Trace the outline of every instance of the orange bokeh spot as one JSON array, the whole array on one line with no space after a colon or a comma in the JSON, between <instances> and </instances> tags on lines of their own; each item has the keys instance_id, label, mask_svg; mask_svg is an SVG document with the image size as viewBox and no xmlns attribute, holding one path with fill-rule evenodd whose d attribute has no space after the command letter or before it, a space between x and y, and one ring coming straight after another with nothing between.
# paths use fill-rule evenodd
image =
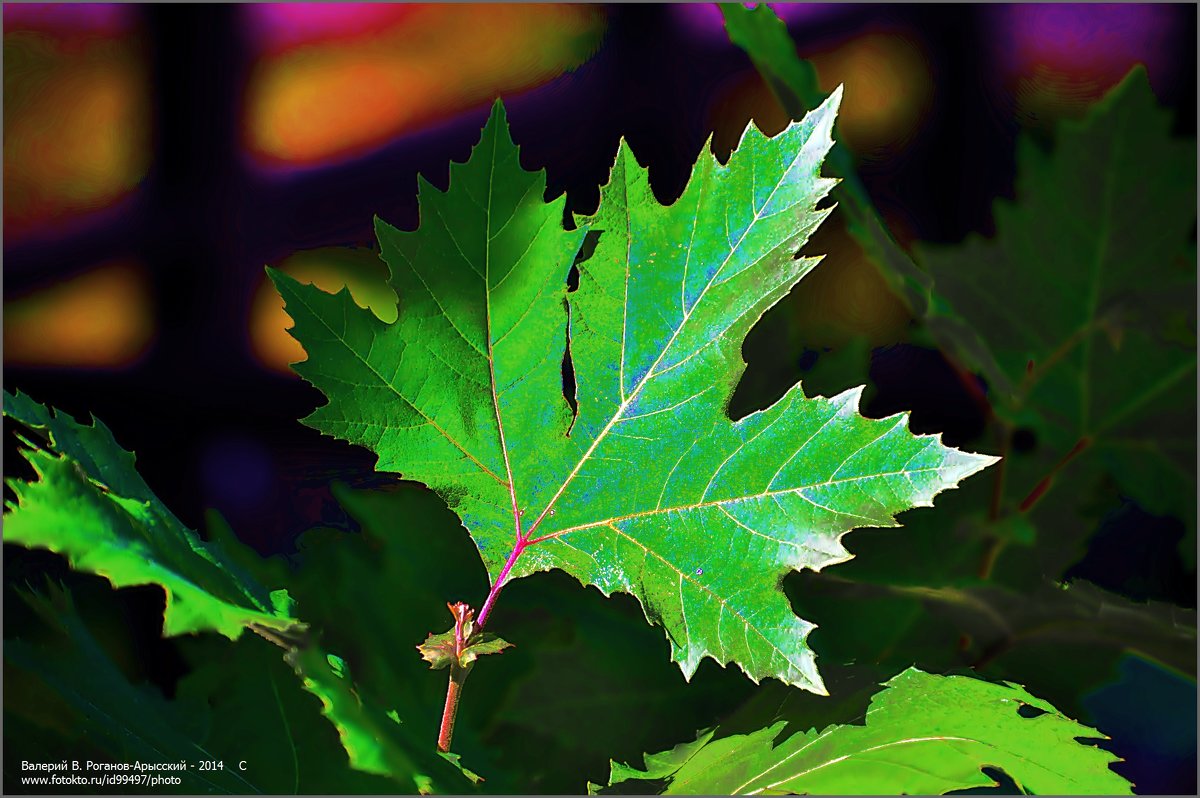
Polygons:
<instances>
[{"instance_id":1,"label":"orange bokeh spot","mask_svg":"<svg viewBox=\"0 0 1200 798\"><path fill-rule=\"evenodd\" d=\"M264 55L255 66L247 89L245 135L247 149L268 163L310 164L358 155L385 144L391 137L489 100L496 95L532 88L585 61L598 46L604 25L602 12L591 6L537 4L450 4L408 6L408 12L385 25L320 41L301 44Z\"/></svg>"},{"instance_id":2,"label":"orange bokeh spot","mask_svg":"<svg viewBox=\"0 0 1200 798\"><path fill-rule=\"evenodd\" d=\"M798 54L810 60L817 71L819 88L826 93L844 83L845 89L838 116L836 137L860 157L877 160L902 150L914 136L930 106L933 92L929 68L918 45L897 34L871 33L834 47L813 52L801 49ZM719 93L710 110L710 120L714 128L713 151L725 159L740 140L748 120L752 120L761 131L772 137L783 130L791 120L758 71L751 70L732 81Z\"/></svg>"},{"instance_id":3,"label":"orange bokeh spot","mask_svg":"<svg viewBox=\"0 0 1200 798\"><path fill-rule=\"evenodd\" d=\"M346 286L357 304L371 311L383 321L392 322L397 318L396 295L386 281L386 267L372 249L330 247L296 253L280 264L279 269L302 283L310 283L327 292L334 293ZM302 361L307 357L304 349L287 331L292 325L292 321L285 311L283 300L265 273L252 302L249 324L250 342L254 354L262 364L273 370L291 374L290 364Z\"/></svg>"},{"instance_id":4,"label":"orange bokeh spot","mask_svg":"<svg viewBox=\"0 0 1200 798\"><path fill-rule=\"evenodd\" d=\"M832 50L807 54L817 71L819 84L823 91L830 92L839 84L845 84L845 92L838 119L838 128L848 147L859 155L874 156L902 149L918 130L931 102L933 90L929 67L918 44L899 34L873 33L858 37Z\"/></svg>"},{"instance_id":5,"label":"orange bokeh spot","mask_svg":"<svg viewBox=\"0 0 1200 798\"><path fill-rule=\"evenodd\" d=\"M825 254L823 261L805 277L794 291L792 302L797 328L809 346L840 347L857 336L864 336L872 347L906 340L911 317L904 302L893 293L879 270L845 228L844 222L835 215L823 223L803 250L804 254Z\"/></svg>"},{"instance_id":6,"label":"orange bokeh spot","mask_svg":"<svg viewBox=\"0 0 1200 798\"><path fill-rule=\"evenodd\" d=\"M59 35L45 30L24 29L4 33L4 233L7 241L52 223L110 205L135 187L148 169L150 140L148 76L140 40L131 35L97 35L73 30Z\"/></svg>"},{"instance_id":7,"label":"orange bokeh spot","mask_svg":"<svg viewBox=\"0 0 1200 798\"><path fill-rule=\"evenodd\" d=\"M147 351L155 331L151 298L143 270L132 261L116 261L54 285L5 302L3 324L5 365L110 368L130 366Z\"/></svg>"}]
</instances>

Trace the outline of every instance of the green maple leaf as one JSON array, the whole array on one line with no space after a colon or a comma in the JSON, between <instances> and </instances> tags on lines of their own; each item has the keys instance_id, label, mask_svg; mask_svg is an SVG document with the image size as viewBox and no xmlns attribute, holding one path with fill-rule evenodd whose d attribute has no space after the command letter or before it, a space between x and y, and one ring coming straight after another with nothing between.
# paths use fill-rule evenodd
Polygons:
<instances>
[{"instance_id":1,"label":"green maple leaf","mask_svg":"<svg viewBox=\"0 0 1200 798\"><path fill-rule=\"evenodd\" d=\"M1107 751L1078 742L1075 738L1104 736L1070 719L1017 685L995 685L968 677L931 675L911 668L893 678L873 699L863 725L836 725L789 735L786 719L749 734L719 735L714 729L670 751L646 756L643 770L613 762L609 787L631 780L667 780L662 794L940 794L959 789L996 786L982 770L985 765L1002 769L1024 790L1053 794L1131 794L1130 784L1107 767L1117 758ZM1023 717L1019 710L1031 707L1036 717ZM592 793L610 791L590 785Z\"/></svg>"},{"instance_id":2,"label":"green maple leaf","mask_svg":"<svg viewBox=\"0 0 1200 798\"><path fill-rule=\"evenodd\" d=\"M26 395L4 393L4 414L26 426L45 442L25 441L30 445L22 453L40 477L33 481L7 480L18 500L6 503L4 541L30 548L45 548L65 556L75 569L103 576L116 587L155 584L165 591L164 634L169 636L211 630L235 639L251 626L289 632L304 626L291 616L291 600L285 590L269 591L215 546L205 542L186 526L152 493L134 467L134 456L116 443L109 428L96 419L88 426L33 401Z\"/></svg>"},{"instance_id":3,"label":"green maple leaf","mask_svg":"<svg viewBox=\"0 0 1200 798\"><path fill-rule=\"evenodd\" d=\"M794 255L830 210L816 208L836 181L819 176L840 94L772 140L751 128L725 166L704 152L683 195L669 207L654 199L646 172L623 142L597 212L569 232L561 225L564 197L544 203L545 177L522 169L498 103L468 163L452 165L447 193L420 186L421 227L402 233L379 221L376 231L401 305L397 321L388 324L355 305L347 291L331 295L272 271L308 358L294 367L330 399L304 421L322 432L369 447L379 455L378 467L427 484L443 495L470 532L494 583L559 567L605 593L630 592L668 633L674 658L689 678L704 657L738 664L754 681L769 675L819 693L823 688L805 638L814 625L793 615L778 585L788 570L823 567L850 558L839 539L855 526L893 526L896 512L930 503L932 496L993 461L907 432L905 415L870 421L855 413L861 388L828 399L806 398L798 385L769 409L732 421L724 410L743 370L739 345L752 325L818 261ZM579 290L568 292L567 277L588 232L597 237L594 252L579 262ZM561 369L567 346L578 386L576 414L565 396Z\"/></svg>"},{"instance_id":4,"label":"green maple leaf","mask_svg":"<svg viewBox=\"0 0 1200 798\"><path fill-rule=\"evenodd\" d=\"M985 374L996 411L1010 424L1031 427L1050 464L1070 454L1079 456L1079 467L1113 475L1124 489L1151 512L1177 514L1195 530L1196 349L1195 344L1195 253L1191 238L1196 219L1195 142L1172 137L1170 115L1158 106L1143 69L1136 68L1080 121L1062 122L1050 153L1026 137L1019 142L1016 200L996 203L994 238L972 236L959 246L920 246L918 255L933 276L936 293L928 322L935 335L964 361ZM1018 500L1035 486L1014 473ZM964 336L964 326L945 327L968 318L975 328Z\"/></svg>"}]
</instances>

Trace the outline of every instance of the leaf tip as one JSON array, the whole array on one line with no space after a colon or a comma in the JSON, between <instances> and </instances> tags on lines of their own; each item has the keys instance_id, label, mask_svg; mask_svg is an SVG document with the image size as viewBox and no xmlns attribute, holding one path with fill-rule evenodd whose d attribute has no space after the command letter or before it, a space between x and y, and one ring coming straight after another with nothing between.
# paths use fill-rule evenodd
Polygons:
<instances>
[{"instance_id":1,"label":"leaf tip","mask_svg":"<svg viewBox=\"0 0 1200 798\"><path fill-rule=\"evenodd\" d=\"M822 104L822 108L828 106L828 113L835 115L838 113L844 92L844 83L840 83Z\"/></svg>"},{"instance_id":2,"label":"leaf tip","mask_svg":"<svg viewBox=\"0 0 1200 798\"><path fill-rule=\"evenodd\" d=\"M1001 460L1000 456L982 454L964 451L956 449L950 449L958 455L957 462L951 464L955 469L956 480L962 480L996 464Z\"/></svg>"},{"instance_id":3,"label":"leaf tip","mask_svg":"<svg viewBox=\"0 0 1200 798\"><path fill-rule=\"evenodd\" d=\"M848 388L840 393L828 399L828 402L837 406L837 412L842 415L853 414L861 414L861 400L865 389L865 385L859 385Z\"/></svg>"},{"instance_id":4,"label":"leaf tip","mask_svg":"<svg viewBox=\"0 0 1200 798\"><path fill-rule=\"evenodd\" d=\"M491 106L488 118L482 130L480 140L473 151L486 142L491 141L510 147L515 146L510 133L510 126L507 119L507 108L498 94Z\"/></svg>"},{"instance_id":5,"label":"leaf tip","mask_svg":"<svg viewBox=\"0 0 1200 798\"><path fill-rule=\"evenodd\" d=\"M290 275L270 265L264 265L265 272L279 294L284 297L284 289L294 290L299 285L299 281Z\"/></svg>"},{"instance_id":6,"label":"leaf tip","mask_svg":"<svg viewBox=\"0 0 1200 798\"><path fill-rule=\"evenodd\" d=\"M494 122L498 124L502 124L506 123L507 113L502 97L498 94L494 99L490 110L488 124L489 126Z\"/></svg>"}]
</instances>

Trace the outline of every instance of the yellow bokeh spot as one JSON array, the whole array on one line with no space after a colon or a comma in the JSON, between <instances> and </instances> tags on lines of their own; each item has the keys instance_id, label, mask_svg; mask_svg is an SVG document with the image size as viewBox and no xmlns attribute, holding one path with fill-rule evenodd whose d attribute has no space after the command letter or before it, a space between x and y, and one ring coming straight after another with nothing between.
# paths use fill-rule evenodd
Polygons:
<instances>
[{"instance_id":1,"label":"yellow bokeh spot","mask_svg":"<svg viewBox=\"0 0 1200 798\"><path fill-rule=\"evenodd\" d=\"M4 218L6 239L62 218L106 206L127 193L145 176L149 163L150 136L148 79L141 45L131 37L63 40L42 32L21 29L4 35Z\"/></svg>"},{"instance_id":2,"label":"yellow bokeh spot","mask_svg":"<svg viewBox=\"0 0 1200 798\"><path fill-rule=\"evenodd\" d=\"M857 336L864 336L872 347L906 340L911 317L904 302L893 293L879 270L845 228L843 221L835 215L823 223L803 250L804 254L824 254L822 262L806 276L794 290L793 305L797 326L809 346L838 348Z\"/></svg>"},{"instance_id":3,"label":"yellow bokeh spot","mask_svg":"<svg viewBox=\"0 0 1200 798\"><path fill-rule=\"evenodd\" d=\"M828 49L797 51L800 57L809 59L817 71L819 88L827 94L841 84L846 85L834 135L858 156L871 160L886 158L904 149L918 131L931 105L933 90L929 68L918 45L899 34L871 33ZM791 121L766 82L756 70L750 70L717 91L708 116L714 129L713 150L721 159L727 158L740 139L749 119L768 136L776 135Z\"/></svg>"},{"instance_id":4,"label":"yellow bokeh spot","mask_svg":"<svg viewBox=\"0 0 1200 798\"><path fill-rule=\"evenodd\" d=\"M391 323L397 319L396 295L386 281L386 267L372 249L331 247L299 252L289 257L278 266L279 270L303 283L310 283L329 293L335 293L345 287L359 306L370 310L383 321ZM279 372L292 373L288 366L307 358L304 349L287 331L293 324L284 309L284 302L265 273L253 299L249 323L251 344L255 356L266 366Z\"/></svg>"},{"instance_id":5,"label":"yellow bokeh spot","mask_svg":"<svg viewBox=\"0 0 1200 798\"><path fill-rule=\"evenodd\" d=\"M108 368L130 366L146 353L154 335L152 301L143 270L132 261L114 261L83 274L4 303L4 358L6 365Z\"/></svg>"},{"instance_id":6,"label":"yellow bokeh spot","mask_svg":"<svg viewBox=\"0 0 1200 798\"><path fill-rule=\"evenodd\" d=\"M437 4L416 7L398 23L368 36L306 44L262 57L251 72L246 103L246 139L249 150L269 162L305 164L360 154L385 143L390 137L506 93L534 87L583 62L596 50L604 27L603 14L594 7L551 4Z\"/></svg>"},{"instance_id":7,"label":"yellow bokeh spot","mask_svg":"<svg viewBox=\"0 0 1200 798\"><path fill-rule=\"evenodd\" d=\"M902 149L918 130L932 100L933 88L929 67L919 45L902 35L894 33L872 33L861 36L833 49L807 54L817 71L819 84L823 91L830 92L840 84L846 85L838 120L838 128L848 147L859 155L871 157Z\"/></svg>"}]
</instances>

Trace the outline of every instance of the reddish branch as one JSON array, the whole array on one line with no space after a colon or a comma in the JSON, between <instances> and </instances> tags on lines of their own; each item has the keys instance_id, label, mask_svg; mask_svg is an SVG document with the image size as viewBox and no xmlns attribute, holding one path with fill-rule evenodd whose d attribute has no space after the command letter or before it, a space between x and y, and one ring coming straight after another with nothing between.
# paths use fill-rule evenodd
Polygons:
<instances>
[{"instance_id":1,"label":"reddish branch","mask_svg":"<svg viewBox=\"0 0 1200 798\"><path fill-rule=\"evenodd\" d=\"M438 749L442 752L449 752L462 689L468 671L452 664L450 671L450 677L444 710L439 732Z\"/></svg>"},{"instance_id":2,"label":"reddish branch","mask_svg":"<svg viewBox=\"0 0 1200 798\"><path fill-rule=\"evenodd\" d=\"M1026 513L1042 498L1052 485L1054 479L1069 462L1089 447L1091 443L1090 437L1083 437L1075 445L1028 494L1018 507L1019 513Z\"/></svg>"},{"instance_id":3,"label":"reddish branch","mask_svg":"<svg viewBox=\"0 0 1200 798\"><path fill-rule=\"evenodd\" d=\"M462 667L459 660L466 647L469 632L463 630L464 624L469 624L472 611L466 604L460 603L449 606L455 619L454 634L454 655L451 662L448 691L439 733L438 746L439 751L449 752L463 685L470 668Z\"/></svg>"},{"instance_id":4,"label":"reddish branch","mask_svg":"<svg viewBox=\"0 0 1200 798\"><path fill-rule=\"evenodd\" d=\"M464 603L450 606L455 616L455 656L450 668L450 676L445 704L439 732L438 749L443 752L449 752L463 686L471 667L462 667L458 660L468 642L463 629L465 623L469 624L472 612ZM518 533L518 539L499 575L492 586L477 619L474 623L475 630L482 630L498 596L518 558L530 544L529 538Z\"/></svg>"}]
</instances>

